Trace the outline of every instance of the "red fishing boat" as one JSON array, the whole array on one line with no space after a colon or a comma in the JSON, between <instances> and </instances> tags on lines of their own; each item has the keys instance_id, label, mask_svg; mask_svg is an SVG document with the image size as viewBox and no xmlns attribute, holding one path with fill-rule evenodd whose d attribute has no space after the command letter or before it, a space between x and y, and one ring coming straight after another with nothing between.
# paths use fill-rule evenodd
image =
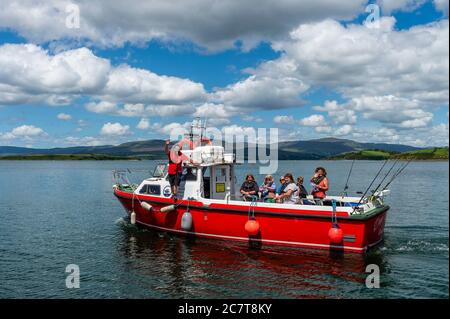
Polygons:
<instances>
[{"instance_id":1,"label":"red fishing boat","mask_svg":"<svg viewBox=\"0 0 450 319\"><path fill-rule=\"evenodd\" d=\"M130 217L131 223L161 231L184 235L221 240L246 242L261 247L268 245L281 245L361 253L376 245L382 241L387 211L389 207L384 200L389 191L385 190L373 193L369 196L354 197L342 196L328 196L319 203L310 197L307 204L285 204L256 201L245 201L240 197L235 175L235 163L233 154L226 154L222 146L204 145L193 148L192 143L190 149L184 151L183 165L184 171L176 200L172 197L171 188L169 183L166 163L156 167L152 177L145 179L138 185L118 181L113 187L114 194L119 200ZM115 171L115 177L123 177L123 172Z\"/></svg>"}]
</instances>

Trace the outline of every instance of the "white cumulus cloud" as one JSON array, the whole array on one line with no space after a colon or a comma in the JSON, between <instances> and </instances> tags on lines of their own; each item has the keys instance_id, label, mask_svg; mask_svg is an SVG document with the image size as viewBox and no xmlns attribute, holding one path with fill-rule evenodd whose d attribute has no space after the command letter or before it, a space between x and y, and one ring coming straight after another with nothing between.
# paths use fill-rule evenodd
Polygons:
<instances>
[{"instance_id":1,"label":"white cumulus cloud","mask_svg":"<svg viewBox=\"0 0 450 319\"><path fill-rule=\"evenodd\" d=\"M293 116L282 115L278 115L274 117L274 122L278 124L294 124L296 122Z\"/></svg>"},{"instance_id":2,"label":"white cumulus cloud","mask_svg":"<svg viewBox=\"0 0 450 319\"><path fill-rule=\"evenodd\" d=\"M58 119L64 121L68 121L72 119L72 116L69 114L63 113L59 113L57 116Z\"/></svg>"},{"instance_id":3,"label":"white cumulus cloud","mask_svg":"<svg viewBox=\"0 0 450 319\"><path fill-rule=\"evenodd\" d=\"M189 80L170 76L158 75L148 70L135 68L125 65L115 67L111 66L110 61L96 56L90 49L82 48L52 54L40 47L33 44L5 44L0 46L0 104L20 104L30 102L42 102L50 104L67 104L82 95L88 95L109 103L109 105L101 105L102 108L111 107L113 103L137 104L141 103L158 105L169 104L186 104L187 102L204 100L205 93L203 85Z\"/></svg>"},{"instance_id":4,"label":"white cumulus cloud","mask_svg":"<svg viewBox=\"0 0 450 319\"><path fill-rule=\"evenodd\" d=\"M355 111L346 106L337 104L337 101L326 101L323 106L314 106L314 110L323 112L327 112L329 116L333 119L334 123L339 124L355 124L357 121L357 116Z\"/></svg>"},{"instance_id":5,"label":"white cumulus cloud","mask_svg":"<svg viewBox=\"0 0 450 319\"><path fill-rule=\"evenodd\" d=\"M210 101L223 104L230 106L239 108L248 112L257 109L261 110L276 109L297 106L301 105L300 95L307 91L308 87L299 79L288 77L284 77L274 78L262 75L256 74L224 88L219 89L210 95Z\"/></svg>"},{"instance_id":6,"label":"white cumulus cloud","mask_svg":"<svg viewBox=\"0 0 450 319\"><path fill-rule=\"evenodd\" d=\"M434 4L437 9L441 11L447 16L448 16L449 10L449 0L434 0Z\"/></svg>"},{"instance_id":7,"label":"white cumulus cloud","mask_svg":"<svg viewBox=\"0 0 450 319\"><path fill-rule=\"evenodd\" d=\"M242 41L244 49L248 49L263 41L280 38L300 23L316 21L329 17L341 20L352 19L363 11L367 0L338 1L334 0L301 1L283 0L214 1L206 0L176 0L170 1L162 0L148 1L130 0L126 2L118 0L24 0L20 1L4 0L0 3L0 27L14 30L31 41L39 43L69 39L78 42L94 43L101 46L121 46L126 43L143 43L154 39L174 43L192 42L199 46L211 51L234 47L238 40ZM68 15L66 9L73 4L77 5L80 12L80 28L68 28L66 22Z\"/></svg>"},{"instance_id":8,"label":"white cumulus cloud","mask_svg":"<svg viewBox=\"0 0 450 319\"><path fill-rule=\"evenodd\" d=\"M335 135L340 136L344 136L348 135L353 131L353 127L350 125L347 124L340 127L335 131Z\"/></svg>"},{"instance_id":9,"label":"white cumulus cloud","mask_svg":"<svg viewBox=\"0 0 450 319\"><path fill-rule=\"evenodd\" d=\"M309 116L298 121L299 124L306 126L312 126L314 127L319 126L323 126L327 125L325 118L321 115L314 114L310 116Z\"/></svg>"},{"instance_id":10,"label":"white cumulus cloud","mask_svg":"<svg viewBox=\"0 0 450 319\"><path fill-rule=\"evenodd\" d=\"M42 129L38 127L31 125L22 125L13 129L9 132L3 133L5 134L0 133L0 139L4 140L25 139L30 139L42 136L47 136L48 134Z\"/></svg>"},{"instance_id":11,"label":"white cumulus cloud","mask_svg":"<svg viewBox=\"0 0 450 319\"><path fill-rule=\"evenodd\" d=\"M146 130L150 128L150 123L148 119L146 118L142 118L139 122L137 126L136 126L137 128L142 130Z\"/></svg>"},{"instance_id":12,"label":"white cumulus cloud","mask_svg":"<svg viewBox=\"0 0 450 319\"><path fill-rule=\"evenodd\" d=\"M127 125L123 125L119 123L113 123L109 122L105 124L104 124L101 130L100 134L106 136L119 136L126 135L130 134L130 127Z\"/></svg>"}]
</instances>

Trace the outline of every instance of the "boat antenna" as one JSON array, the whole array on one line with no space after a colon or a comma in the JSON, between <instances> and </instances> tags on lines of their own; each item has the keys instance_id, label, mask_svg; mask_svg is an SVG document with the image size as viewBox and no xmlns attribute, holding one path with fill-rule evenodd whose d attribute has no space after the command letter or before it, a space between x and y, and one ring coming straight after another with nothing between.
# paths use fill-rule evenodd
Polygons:
<instances>
[{"instance_id":1,"label":"boat antenna","mask_svg":"<svg viewBox=\"0 0 450 319\"><path fill-rule=\"evenodd\" d=\"M372 195L374 195L376 192L382 185L388 176L389 176L393 169L399 161L399 159L397 159L393 164L384 177L375 189L375 190L372 191Z\"/></svg>"},{"instance_id":2,"label":"boat antenna","mask_svg":"<svg viewBox=\"0 0 450 319\"><path fill-rule=\"evenodd\" d=\"M350 176L351 176L354 164L356 160L356 158L354 158L351 165L347 178L344 189L342 193L342 197L347 196L347 191L349 187L348 183L349 183Z\"/></svg>"},{"instance_id":3,"label":"boat antenna","mask_svg":"<svg viewBox=\"0 0 450 319\"><path fill-rule=\"evenodd\" d=\"M413 159L411 158L404 164L399 168L389 181L382 189L381 191L382 191L386 190L389 185L402 173L407 166L411 163Z\"/></svg>"},{"instance_id":4,"label":"boat antenna","mask_svg":"<svg viewBox=\"0 0 450 319\"><path fill-rule=\"evenodd\" d=\"M374 178L370 184L367 188L365 192L364 192L356 206L355 206L353 211L357 210L356 209L361 203L363 199L372 186L373 184L376 180L386 165L388 161L389 160L386 160L379 170Z\"/></svg>"},{"instance_id":5,"label":"boat antenna","mask_svg":"<svg viewBox=\"0 0 450 319\"><path fill-rule=\"evenodd\" d=\"M206 117L203 123L205 124L201 125L201 129L200 127L201 130L200 143L204 142L203 141L204 132L206 135L206 127L207 119Z\"/></svg>"}]
</instances>

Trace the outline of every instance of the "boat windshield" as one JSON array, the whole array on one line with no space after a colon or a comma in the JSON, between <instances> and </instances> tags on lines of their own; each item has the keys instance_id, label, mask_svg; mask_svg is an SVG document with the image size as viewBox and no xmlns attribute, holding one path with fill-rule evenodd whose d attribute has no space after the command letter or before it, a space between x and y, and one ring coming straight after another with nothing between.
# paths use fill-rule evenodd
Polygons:
<instances>
[{"instance_id":1,"label":"boat windshield","mask_svg":"<svg viewBox=\"0 0 450 319\"><path fill-rule=\"evenodd\" d=\"M167 165L165 164L158 164L155 168L153 172L153 177L157 178L161 178L165 176L166 174Z\"/></svg>"}]
</instances>

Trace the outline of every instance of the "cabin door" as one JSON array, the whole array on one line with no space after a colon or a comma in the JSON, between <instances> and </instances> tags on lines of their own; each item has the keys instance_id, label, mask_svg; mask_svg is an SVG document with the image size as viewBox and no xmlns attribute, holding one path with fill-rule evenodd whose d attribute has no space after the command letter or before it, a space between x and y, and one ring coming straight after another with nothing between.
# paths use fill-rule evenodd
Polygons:
<instances>
[{"instance_id":1,"label":"cabin door","mask_svg":"<svg viewBox=\"0 0 450 319\"><path fill-rule=\"evenodd\" d=\"M226 165L221 165L217 166L213 166L211 172L211 198L216 199L225 199L227 194L230 194L231 190L231 181L230 166Z\"/></svg>"}]
</instances>

